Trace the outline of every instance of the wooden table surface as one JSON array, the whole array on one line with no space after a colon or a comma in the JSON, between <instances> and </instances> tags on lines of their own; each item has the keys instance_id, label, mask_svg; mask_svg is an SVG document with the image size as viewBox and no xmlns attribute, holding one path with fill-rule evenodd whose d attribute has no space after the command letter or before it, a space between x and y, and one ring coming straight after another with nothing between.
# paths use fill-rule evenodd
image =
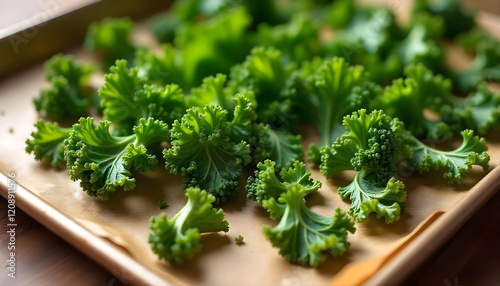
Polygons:
<instances>
[{"instance_id":1,"label":"wooden table surface","mask_svg":"<svg viewBox=\"0 0 500 286\"><path fill-rule=\"evenodd\" d=\"M125 285L120 280L98 265L33 219L17 208L15 217L17 225L15 234L16 260L16 279L8 277L8 269L2 269L0 276L0 285ZM6 199L0 196L0 224L2 230L0 234L0 257L2 264L8 267L7 259L9 255L8 246L10 236L7 233L8 218L7 214L8 204Z\"/></svg>"},{"instance_id":2,"label":"wooden table surface","mask_svg":"<svg viewBox=\"0 0 500 286\"><path fill-rule=\"evenodd\" d=\"M122 281L78 251L20 210L16 209L16 220L18 226L16 230L16 279L7 276L9 235L7 231L8 218L7 213L7 201L0 196L0 258L5 266L4 270L0 271L0 285L127 285ZM443 285L447 286L470 285L500 285L500 191L478 212L468 222L458 233L406 281L406 285ZM500 4L496 1L481 0L473 1L469 0L465 2L477 2L480 8L490 12L500 14ZM19 14L18 19L28 17L32 10L20 10L12 11ZM9 15L0 26L0 30L6 21L11 21L13 16ZM30 1L25 0L21 3Z\"/></svg>"}]
</instances>

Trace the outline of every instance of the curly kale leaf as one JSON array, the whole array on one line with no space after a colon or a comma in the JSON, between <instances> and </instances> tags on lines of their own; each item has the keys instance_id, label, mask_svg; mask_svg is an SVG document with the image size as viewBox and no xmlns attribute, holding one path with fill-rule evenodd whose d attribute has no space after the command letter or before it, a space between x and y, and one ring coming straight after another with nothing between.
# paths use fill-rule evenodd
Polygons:
<instances>
[{"instance_id":1,"label":"curly kale leaf","mask_svg":"<svg viewBox=\"0 0 500 286\"><path fill-rule=\"evenodd\" d=\"M398 220L402 204L406 198L403 183L396 180L397 170L397 165L408 153L407 149L403 144L402 134L404 130L403 124L396 119L392 119L381 111L374 110L370 115L363 109L345 117L343 123L348 131L339 138L331 147L325 146L321 151L322 156L320 170L327 178L345 170L354 170L358 172L351 185L338 189L342 197L350 196L351 206L349 213L358 221L366 221L370 212L376 212L377 218L384 217L388 224Z\"/></svg>"},{"instance_id":2,"label":"curly kale leaf","mask_svg":"<svg viewBox=\"0 0 500 286\"><path fill-rule=\"evenodd\" d=\"M50 87L42 90L39 97L34 99L35 108L39 112L49 118L57 120L67 118L75 117L84 114L89 106L89 99L83 96L77 91L71 88L66 78L62 77L52 79Z\"/></svg>"},{"instance_id":3,"label":"curly kale leaf","mask_svg":"<svg viewBox=\"0 0 500 286\"><path fill-rule=\"evenodd\" d=\"M351 39L347 34L341 34L333 38L325 47L326 53L330 56L345 58L347 62L353 65L355 64L364 66L369 75L370 80L376 83L385 85L394 79L402 76L403 64L401 57L394 53L387 54L383 53L370 53L359 39Z\"/></svg>"},{"instance_id":4,"label":"curly kale leaf","mask_svg":"<svg viewBox=\"0 0 500 286\"><path fill-rule=\"evenodd\" d=\"M291 21L285 24L270 26L266 24L263 24L258 27L257 38L257 45L277 48L279 50L283 53L283 59L285 63L296 62L300 62L311 59L311 58L320 54L320 45L318 33L319 27L313 23L311 17L305 14L297 14L292 17Z\"/></svg>"},{"instance_id":5,"label":"curly kale leaf","mask_svg":"<svg viewBox=\"0 0 500 286\"><path fill-rule=\"evenodd\" d=\"M263 232L268 240L270 240L273 246L280 249L280 254L288 260L294 262L305 265L317 266L326 259L326 253L330 253L334 257L341 255L347 251L350 245L347 241L347 236L348 232L355 233L354 222L341 209L336 209L333 217L323 217L311 211L306 207L304 198L308 192L299 184L295 184L286 186L286 191L280 195L278 199L271 198L263 202L263 206L270 212L272 217L283 216L276 227L266 226L263 228Z\"/></svg>"},{"instance_id":6,"label":"curly kale leaf","mask_svg":"<svg viewBox=\"0 0 500 286\"><path fill-rule=\"evenodd\" d=\"M172 140L172 148L163 150L166 161L166 167L173 173L181 173L184 179L184 187L200 187L216 197L216 203L224 202L238 188L243 166L249 163L251 159L250 152L250 146L241 137L242 126L246 126L250 129L253 113L251 103L243 97L239 96L240 103L236 105L233 121L228 121L227 116L227 111L216 105L208 105L202 108L193 107L187 110L181 121L175 120L171 132Z\"/></svg>"},{"instance_id":7,"label":"curly kale leaf","mask_svg":"<svg viewBox=\"0 0 500 286\"><path fill-rule=\"evenodd\" d=\"M134 22L128 18L107 18L101 21L93 23L89 26L85 37L84 46L87 51L98 51L104 53L104 58L102 64L103 69L106 70L115 63L116 60L120 59L124 59L130 62L133 60L135 49L130 38L134 28Z\"/></svg>"},{"instance_id":8,"label":"curly kale leaf","mask_svg":"<svg viewBox=\"0 0 500 286\"><path fill-rule=\"evenodd\" d=\"M492 127L497 127L500 123L500 94L491 92L485 83L481 83L478 88L477 91L464 98L457 97L453 98L453 104L444 106L440 110L440 114L444 121L453 122L461 129L470 129L482 135L486 134Z\"/></svg>"},{"instance_id":9,"label":"curly kale leaf","mask_svg":"<svg viewBox=\"0 0 500 286\"><path fill-rule=\"evenodd\" d=\"M177 30L182 23L178 18L170 12L159 14L154 16L150 22L149 28L153 34L159 42L164 43L172 42L175 37L175 34ZM181 3L187 1L177 1L174 3Z\"/></svg>"},{"instance_id":10,"label":"curly kale leaf","mask_svg":"<svg viewBox=\"0 0 500 286\"><path fill-rule=\"evenodd\" d=\"M475 52L477 47L479 43L485 41L490 42L490 44L493 44L498 41L498 40L493 37L487 32L485 30L478 27L476 27L465 33L459 34L454 40L454 44L464 49L468 52Z\"/></svg>"},{"instance_id":11,"label":"curly kale leaf","mask_svg":"<svg viewBox=\"0 0 500 286\"><path fill-rule=\"evenodd\" d=\"M249 142L254 149L254 156L256 161L259 162L269 159L275 162L278 169L290 167L296 160L301 160L303 154L300 135L294 135L285 130L273 130L268 124L267 126L261 123L254 126L254 133Z\"/></svg>"},{"instance_id":12,"label":"curly kale leaf","mask_svg":"<svg viewBox=\"0 0 500 286\"><path fill-rule=\"evenodd\" d=\"M91 93L91 89L88 85L88 79L93 70L92 66L88 64L81 64L75 61L73 56L59 54L54 56L46 62L45 67L47 72L46 79L50 82L51 86L42 90L39 97L34 99L34 103L37 111L39 112L43 111L45 116L55 120L67 118L76 117L85 114L90 104L89 97Z\"/></svg>"},{"instance_id":13,"label":"curly kale leaf","mask_svg":"<svg viewBox=\"0 0 500 286\"><path fill-rule=\"evenodd\" d=\"M434 127L449 125L444 129L428 128L428 137L432 139L447 138L452 137L450 131L458 132L466 128L475 130L480 134L484 134L493 126L498 125L499 118L500 102L499 96L489 91L485 83L480 84L477 91L464 98L452 95L452 82L440 75L435 75L427 68L420 64L408 66L405 71L406 75L417 82L419 91L418 94L424 96L419 98L423 103L421 106L423 114L427 108L439 114L440 119L432 123L428 122L425 124L429 127ZM404 120L406 118L403 111L393 116L397 116Z\"/></svg>"},{"instance_id":14,"label":"curly kale leaf","mask_svg":"<svg viewBox=\"0 0 500 286\"><path fill-rule=\"evenodd\" d=\"M345 28L350 24L356 12L356 5L354 0L338 0L329 5L327 9L326 23L331 27L336 29Z\"/></svg>"},{"instance_id":15,"label":"curly kale leaf","mask_svg":"<svg viewBox=\"0 0 500 286\"><path fill-rule=\"evenodd\" d=\"M45 63L46 75L46 80L50 82L59 77L64 77L68 82L70 84L75 86L75 88L81 89L87 82L89 78L93 71L93 67L87 63L83 64L75 61L74 57L70 55L57 54L50 59Z\"/></svg>"},{"instance_id":16,"label":"curly kale leaf","mask_svg":"<svg viewBox=\"0 0 500 286\"><path fill-rule=\"evenodd\" d=\"M413 14L421 14L422 12L426 12L443 19L444 27L444 35L448 38L453 38L459 34L470 30L475 26L474 17L474 12L469 9L465 9L461 7L461 1L449 0L431 1L433 0L418 0L414 2Z\"/></svg>"},{"instance_id":17,"label":"curly kale leaf","mask_svg":"<svg viewBox=\"0 0 500 286\"><path fill-rule=\"evenodd\" d=\"M476 55L472 64L468 70L457 72L452 77L458 88L461 91L467 92L472 90L478 86L483 81L500 81L500 41L485 39L479 41L476 46Z\"/></svg>"},{"instance_id":18,"label":"curly kale leaf","mask_svg":"<svg viewBox=\"0 0 500 286\"><path fill-rule=\"evenodd\" d=\"M226 1L219 1L210 3L210 1L202 0L185 0L183 1L175 1L166 13L155 16L151 22L150 28L153 33L160 42L172 42L175 38L177 32L181 26L189 23L193 23L202 18L211 17L215 16L218 13L223 13L227 5Z\"/></svg>"},{"instance_id":19,"label":"curly kale leaf","mask_svg":"<svg viewBox=\"0 0 500 286\"><path fill-rule=\"evenodd\" d=\"M187 107L186 100L179 86L175 84L171 84L163 87L159 87L152 85L145 85L144 88L145 93L141 93L135 99L136 104L142 109L142 118L152 117L171 125L176 119L181 117L184 114Z\"/></svg>"},{"instance_id":20,"label":"curly kale leaf","mask_svg":"<svg viewBox=\"0 0 500 286\"><path fill-rule=\"evenodd\" d=\"M424 92L433 91L442 87L439 82L434 86L430 86L435 83L426 82L422 87L418 83L422 83L421 79L415 79L409 76L408 78L395 80L392 85L385 88L384 96L379 98L376 107L384 110L388 115L399 118L405 125L407 129L417 136L422 136L436 140L441 139L449 139L453 135L451 127L445 122L441 120L430 120L425 117L425 110L429 107L440 105L432 101L439 100L440 93L433 93L429 94ZM417 66L415 69L423 68L423 66ZM417 73L410 72L410 76ZM441 83L447 84L445 81Z\"/></svg>"},{"instance_id":21,"label":"curly kale leaf","mask_svg":"<svg viewBox=\"0 0 500 286\"><path fill-rule=\"evenodd\" d=\"M182 56L181 52L170 44L164 44L162 47L162 53L158 56L154 51L147 49L141 49L137 50L134 64L138 67L139 70L138 75L149 83L159 85L176 84L185 89L192 87L186 81L184 72Z\"/></svg>"},{"instance_id":22,"label":"curly kale leaf","mask_svg":"<svg viewBox=\"0 0 500 286\"><path fill-rule=\"evenodd\" d=\"M345 129L342 125L342 118L346 115L366 105L371 93L360 87L365 84L368 77L363 67L359 66L351 66L345 62L344 58L335 58L332 60L327 60L317 71L315 75L311 76L305 82L305 87L300 87L303 93L298 98L297 107L299 115L303 121L313 124L318 129L320 136L319 147L331 145L335 140L341 136ZM310 152L308 158L319 164L320 155L317 152ZM319 148L312 147L311 151L317 150Z\"/></svg>"},{"instance_id":23,"label":"curly kale leaf","mask_svg":"<svg viewBox=\"0 0 500 286\"><path fill-rule=\"evenodd\" d=\"M210 76L203 79L202 84L198 87L192 89L191 94L187 96L187 101L189 106L195 106L202 107L208 104L219 105L224 109L231 111L235 108L234 107L230 93L226 87L227 76L223 74L218 74L215 76Z\"/></svg>"},{"instance_id":24,"label":"curly kale leaf","mask_svg":"<svg viewBox=\"0 0 500 286\"><path fill-rule=\"evenodd\" d=\"M110 68L111 73L105 75L105 82L98 92L101 102L105 119L110 121L114 124L116 133L128 135L133 126L138 123L141 118L146 118L151 117L170 124L176 119L182 116L186 108L186 102L181 90L177 84L166 85L163 89L153 85L146 85L144 80L138 74L139 70L135 68L128 69L126 60L118 60L115 65Z\"/></svg>"},{"instance_id":25,"label":"curly kale leaf","mask_svg":"<svg viewBox=\"0 0 500 286\"><path fill-rule=\"evenodd\" d=\"M214 1L212 0L185 0L183 1L175 1L167 13L155 17L151 25L151 29L160 42L169 42L173 40L179 27L184 24L197 22L217 17L238 7L242 7L246 9L250 15L252 20L250 24L253 31L260 23L264 23L274 25L280 23L283 17L277 10L275 1L264 1L244 0L239 1L227 0Z\"/></svg>"},{"instance_id":26,"label":"curly kale leaf","mask_svg":"<svg viewBox=\"0 0 500 286\"><path fill-rule=\"evenodd\" d=\"M387 52L394 42L399 40L401 32L396 23L394 13L388 8L366 8L362 9L358 9L355 14L345 32L348 38L361 41L361 42L368 53L382 53Z\"/></svg>"},{"instance_id":27,"label":"curly kale leaf","mask_svg":"<svg viewBox=\"0 0 500 286\"><path fill-rule=\"evenodd\" d=\"M254 109L255 105L255 101L251 100L246 94L237 94L232 101L234 107L233 116L231 122L231 131L229 135L232 141L240 141L242 140L249 141L249 137L253 134L253 126L255 122L257 116Z\"/></svg>"},{"instance_id":28,"label":"curly kale leaf","mask_svg":"<svg viewBox=\"0 0 500 286\"><path fill-rule=\"evenodd\" d=\"M136 123L138 119L143 117L139 107L135 102L135 98L145 95L137 95L145 92L143 87L146 82L138 76L138 68L127 69L127 60L117 60L114 66L110 67L110 72L104 76L105 83L98 89L98 94L101 99L101 105L103 108L103 114L105 119L111 121L115 125L116 129L122 129L128 132Z\"/></svg>"},{"instance_id":29,"label":"curly kale leaf","mask_svg":"<svg viewBox=\"0 0 500 286\"><path fill-rule=\"evenodd\" d=\"M168 220L167 215L164 213L150 219L150 228L152 232L149 236L148 241L153 251L160 258L175 264L181 264L188 260L193 258L195 254L199 253L202 247L200 243L201 233L229 231L229 224L224 218L224 211L221 209L215 209L212 205L215 201L215 197L205 191L198 188L187 188L185 194L188 199L186 204L172 219Z\"/></svg>"},{"instance_id":30,"label":"curly kale leaf","mask_svg":"<svg viewBox=\"0 0 500 286\"><path fill-rule=\"evenodd\" d=\"M278 199L287 190L287 186L298 184L304 187L304 191L307 194L317 191L321 186L323 184L319 181L314 181L310 178L311 174L310 172L306 170L306 165L299 161L295 161L291 167L287 169L283 168L277 177L276 162L267 159L264 163L260 163L256 166L259 170L255 170L255 177L250 177L246 185L247 195L249 199L255 200L261 204L266 200L271 198Z\"/></svg>"},{"instance_id":31,"label":"curly kale leaf","mask_svg":"<svg viewBox=\"0 0 500 286\"><path fill-rule=\"evenodd\" d=\"M394 52L394 46L400 43L403 39L404 33L398 26L395 20L395 15L390 9L384 8L354 8L354 1L337 1L332 4L332 8L344 2L348 10L347 15L351 15L349 22L344 23L345 29L339 31L337 35L325 46L326 53L332 56L343 57L351 64L356 64L363 65L370 75L370 80L384 85L401 76L403 68L402 58Z\"/></svg>"},{"instance_id":32,"label":"curly kale leaf","mask_svg":"<svg viewBox=\"0 0 500 286\"><path fill-rule=\"evenodd\" d=\"M251 22L250 14L242 7L236 7L221 14L204 22L198 23L189 23L179 28L174 43L181 49L182 57L182 64L186 82L188 87L199 85L205 77L219 73L228 73L232 66L244 60L250 49L246 32Z\"/></svg>"},{"instance_id":33,"label":"curly kale leaf","mask_svg":"<svg viewBox=\"0 0 500 286\"><path fill-rule=\"evenodd\" d=\"M60 128L56 122L52 124L50 123L45 123L42 119L33 125L37 128L36 132L31 133L32 139L28 139L26 142L26 153L34 153L36 160L46 159L53 167L61 164L64 158L64 140L68 138L72 128Z\"/></svg>"},{"instance_id":34,"label":"curly kale leaf","mask_svg":"<svg viewBox=\"0 0 500 286\"><path fill-rule=\"evenodd\" d=\"M251 128L247 125L237 125L233 126L236 134L232 137L239 140L244 139L250 144L256 161L258 162L270 159L277 162L279 168L288 166L302 157L302 152L301 139L300 135L292 135L288 130L273 130L269 124L256 124ZM235 107L245 105L237 102L239 97L233 98L225 86L226 80L226 76L218 73L215 77L211 76L204 79L203 83L200 87L192 89L191 94L187 96L188 105L197 106L201 107L208 104L219 105L230 112L234 111ZM251 109L246 109L248 112L240 114L249 117L246 119L238 119L239 122L244 122L248 123L253 122L255 115ZM254 98L253 92L249 92L245 94L245 98L252 99L246 104L253 104Z\"/></svg>"},{"instance_id":35,"label":"curly kale leaf","mask_svg":"<svg viewBox=\"0 0 500 286\"><path fill-rule=\"evenodd\" d=\"M376 110L369 114L363 109L344 117L343 124L347 131L330 146L323 147L321 151L322 156L321 161L320 170L327 178L331 177L341 171L348 170L354 170L358 171L365 170L375 173L382 179L387 179L395 175L396 171L396 165L399 161L402 154L401 134L403 129L401 122L388 116L382 111Z\"/></svg>"},{"instance_id":36,"label":"curly kale leaf","mask_svg":"<svg viewBox=\"0 0 500 286\"><path fill-rule=\"evenodd\" d=\"M419 62L418 64L408 65L405 69L404 74L415 81L418 86L418 93L425 106L431 110L437 112L444 106L453 103L454 97L452 94L452 84L451 80L446 78L439 74L434 74L429 68Z\"/></svg>"},{"instance_id":37,"label":"curly kale leaf","mask_svg":"<svg viewBox=\"0 0 500 286\"><path fill-rule=\"evenodd\" d=\"M140 50L137 55L137 65L141 67L147 77L154 81L164 84L175 83L186 89L200 85L205 77L219 73L227 74L232 66L244 60L251 47L246 32L252 20L243 7L237 7L223 12L217 16L201 22L190 21L179 27L176 31L174 42L178 49L174 49L170 44L163 45L163 57L158 57L152 52Z\"/></svg>"},{"instance_id":38,"label":"curly kale leaf","mask_svg":"<svg viewBox=\"0 0 500 286\"><path fill-rule=\"evenodd\" d=\"M406 199L406 193L404 190L404 184L393 177L387 181L382 181L374 180L369 172L363 170L357 173L353 181L348 186L340 188L338 191L342 198L350 197L351 203L351 207L349 210L349 214L354 217L356 221L363 222L367 221L370 213L376 213L377 219L384 217L386 223L391 223L399 220L401 211L404 209L404 203Z\"/></svg>"},{"instance_id":39,"label":"curly kale leaf","mask_svg":"<svg viewBox=\"0 0 500 286\"><path fill-rule=\"evenodd\" d=\"M230 79L228 86L233 93L242 93L253 92L258 103L256 111L260 122L272 124L274 126L282 128L292 128L291 121L291 105L295 95L293 88L290 85L289 79L293 69L293 65L284 66L281 51L274 48L255 47L242 65L237 65L231 69Z\"/></svg>"},{"instance_id":40,"label":"curly kale leaf","mask_svg":"<svg viewBox=\"0 0 500 286\"><path fill-rule=\"evenodd\" d=\"M443 20L438 17L432 17L427 14L419 14L413 18L410 24L411 29L405 39L395 47L395 52L402 58L404 66L405 65L420 63L434 70L439 70L443 64L444 58L444 53L442 48L436 43L435 39L441 36L443 32Z\"/></svg>"},{"instance_id":41,"label":"curly kale leaf","mask_svg":"<svg viewBox=\"0 0 500 286\"><path fill-rule=\"evenodd\" d=\"M401 57L393 52L394 46L402 40L403 33L396 24L394 14L388 9L383 9L363 8L351 11L352 15L350 20L345 29L341 30L328 42L324 45L324 49L327 55L344 58L351 64L363 65L370 75L370 80L380 84L385 84L401 76L403 65ZM332 7L343 2L353 2L351 1L335 1Z\"/></svg>"},{"instance_id":42,"label":"curly kale leaf","mask_svg":"<svg viewBox=\"0 0 500 286\"><path fill-rule=\"evenodd\" d=\"M69 138L64 141L65 147L64 155L71 180L81 180L80 185L86 193L104 200L108 199L111 193L115 191L117 187L122 187L126 191L132 190L135 186L135 179L131 177L131 167L142 173L157 167L158 161L154 155L150 154L146 148L152 145L159 145L163 142L168 140L169 134L168 126L163 122L150 118L140 120L138 125L133 128L133 135L127 136L114 136L110 134L109 128L111 123L107 121L102 121L96 126L93 122L93 118L81 118L78 123L73 126L73 130L70 134Z\"/></svg>"},{"instance_id":43,"label":"curly kale leaf","mask_svg":"<svg viewBox=\"0 0 500 286\"><path fill-rule=\"evenodd\" d=\"M479 165L485 170L488 168L489 156L486 152L487 148L484 139L473 135L473 130L465 130L461 132L463 139L462 145L456 149L451 151L443 151L435 149L426 145L421 142L411 134L407 132L404 134L405 142L410 148L412 155L409 159L408 163L420 172L428 172L432 169L436 169L445 168L444 177L447 178L449 183L459 183L466 179L466 173L472 169L472 165Z\"/></svg>"}]
</instances>

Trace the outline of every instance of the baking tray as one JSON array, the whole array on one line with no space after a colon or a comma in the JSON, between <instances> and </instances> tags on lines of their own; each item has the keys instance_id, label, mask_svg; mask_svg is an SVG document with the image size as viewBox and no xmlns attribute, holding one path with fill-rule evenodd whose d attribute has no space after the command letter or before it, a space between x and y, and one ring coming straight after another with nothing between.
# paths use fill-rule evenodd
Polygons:
<instances>
[{"instance_id":1,"label":"baking tray","mask_svg":"<svg viewBox=\"0 0 500 286\"><path fill-rule=\"evenodd\" d=\"M165 210L170 218L183 206L185 199L181 190L181 178L170 174L164 169L137 176L137 188L131 192L117 191L109 201L102 202L88 196L82 192L77 183L70 181L65 171L46 168L24 152L25 142L38 118L31 101L46 84L42 64L39 63L22 72L3 81L0 85L0 194L7 198L9 185L9 173L14 176L16 188L16 205L38 221L118 277L131 284L150 285L169 285L197 284L220 285L293 285L297 284L326 285L346 266L384 255L390 252L427 217L437 209L447 212L394 257L372 277L368 284L394 284L403 280L445 242L497 191L500 177L500 137L492 133L486 136L491 157L491 168L487 175L478 168L474 168L467 181L459 185L448 185L440 174L413 175L404 179L408 195L407 208L400 221L389 225L372 217L369 223L357 224L356 234L348 236L352 246L349 252L338 258L330 258L317 269L294 265L285 261L261 234L262 226L268 224L275 225L264 210L253 201L246 200L244 190L232 201L223 205L231 230L226 234L209 234L202 237L203 250L195 259L182 266L173 267L164 262L158 261L147 245L148 225L149 216L161 213L155 203L160 199L166 199L170 206ZM309 197L307 202L316 213L330 216L336 206L346 211L350 202L341 200L336 191L339 185L345 185L349 178L340 176L328 181L315 169L309 166L314 178L324 181L324 185L320 192ZM500 26L498 19L483 13L479 20L488 29ZM315 140L317 135L312 129L304 127L299 130L304 139L304 146ZM245 246L236 246L232 239L241 233L245 238ZM83 60L93 60L80 50L73 50L72 54ZM99 75L92 79L98 87Z\"/></svg>"}]
</instances>

